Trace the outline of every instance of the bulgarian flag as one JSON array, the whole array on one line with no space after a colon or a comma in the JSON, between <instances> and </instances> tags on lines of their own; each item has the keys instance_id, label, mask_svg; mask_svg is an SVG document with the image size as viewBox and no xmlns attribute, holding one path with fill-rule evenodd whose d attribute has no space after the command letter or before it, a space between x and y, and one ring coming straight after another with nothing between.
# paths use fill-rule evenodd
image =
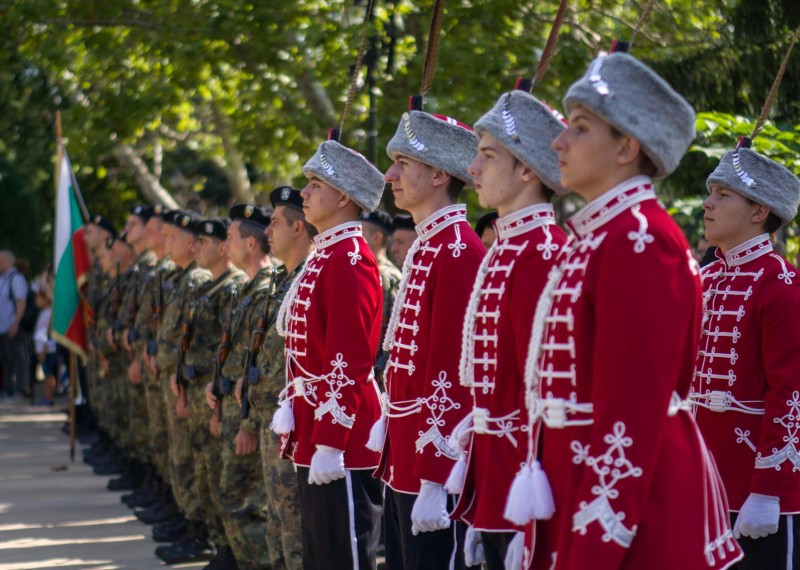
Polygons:
<instances>
[{"instance_id":1,"label":"bulgarian flag","mask_svg":"<svg viewBox=\"0 0 800 570\"><path fill-rule=\"evenodd\" d=\"M62 149L58 163L55 232L54 240L55 244L54 265L56 269L52 315L52 335L57 342L86 360L87 337L84 325L80 288L87 279L90 266L88 254L84 239L84 225L78 196L78 192L66 151Z\"/></svg>"}]
</instances>

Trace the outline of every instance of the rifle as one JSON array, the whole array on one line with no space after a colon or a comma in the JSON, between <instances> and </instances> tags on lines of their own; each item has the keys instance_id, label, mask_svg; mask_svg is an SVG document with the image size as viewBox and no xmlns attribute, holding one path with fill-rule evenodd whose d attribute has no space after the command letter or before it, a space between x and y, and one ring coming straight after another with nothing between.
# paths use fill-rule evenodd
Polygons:
<instances>
[{"instance_id":1,"label":"rifle","mask_svg":"<svg viewBox=\"0 0 800 570\"><path fill-rule=\"evenodd\" d=\"M140 269L139 264L135 265L133 270L134 288L129 309L128 320L129 320L128 339L127 338L129 344L138 340L139 336L138 330L135 328L135 324L139 309L139 296L140 290L139 275Z\"/></svg>"},{"instance_id":2,"label":"rifle","mask_svg":"<svg viewBox=\"0 0 800 570\"><path fill-rule=\"evenodd\" d=\"M190 283L184 293L182 304L182 308L183 316L181 324L181 335L179 344L178 359L176 373L177 384L186 391L187 383L183 375L183 371L186 353L189 348L193 333L193 309L194 283Z\"/></svg>"},{"instance_id":3,"label":"rifle","mask_svg":"<svg viewBox=\"0 0 800 570\"><path fill-rule=\"evenodd\" d=\"M154 271L154 281L156 276L158 278L154 286L155 288L152 295L151 300L150 314L148 316L148 331L147 354L151 356L155 356L158 350L157 339L157 333L161 325L163 310L163 293L162 295L163 279L162 268L157 267Z\"/></svg>"},{"instance_id":4,"label":"rifle","mask_svg":"<svg viewBox=\"0 0 800 570\"><path fill-rule=\"evenodd\" d=\"M122 328L122 324L119 317L119 313L122 303L121 280L120 262L117 258L116 267L116 272L115 283L113 291L113 296L112 307L113 317L111 329L112 333L112 344L115 352L119 350L119 342L118 337L119 333Z\"/></svg>"},{"instance_id":5,"label":"rifle","mask_svg":"<svg viewBox=\"0 0 800 570\"><path fill-rule=\"evenodd\" d=\"M268 293L262 307L262 311L259 316L256 326L252 332L250 342L244 363L244 377L247 382L243 382L241 400L242 404L241 409L241 415L242 419L247 419L249 415L250 404L249 399L249 386L257 384L260 378L258 366L254 364L261 349L267 328L269 309L274 292L274 287L276 282L277 268L273 266L270 276L269 284L267 289Z\"/></svg>"},{"instance_id":6,"label":"rifle","mask_svg":"<svg viewBox=\"0 0 800 570\"><path fill-rule=\"evenodd\" d=\"M217 422L221 422L222 416L222 400L225 394L230 393L230 383L229 379L222 377L222 369L229 355L232 345L232 331L234 311L238 294L238 289L234 285L231 295L231 303L227 323L224 324L220 343L218 350L213 379L212 384L212 392L217 400L217 404L214 410Z\"/></svg>"}]
</instances>

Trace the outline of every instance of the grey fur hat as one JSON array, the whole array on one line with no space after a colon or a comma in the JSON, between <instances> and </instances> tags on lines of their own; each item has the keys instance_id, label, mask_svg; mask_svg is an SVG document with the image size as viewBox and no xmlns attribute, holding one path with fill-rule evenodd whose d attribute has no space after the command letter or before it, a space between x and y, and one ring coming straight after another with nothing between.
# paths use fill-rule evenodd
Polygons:
<instances>
[{"instance_id":1,"label":"grey fur hat","mask_svg":"<svg viewBox=\"0 0 800 570\"><path fill-rule=\"evenodd\" d=\"M303 167L303 173L307 178L316 177L322 180L348 196L365 211L369 212L377 208L380 202L385 185L383 174L362 155L334 140L326 140L320 144L316 152Z\"/></svg>"},{"instance_id":2,"label":"grey fur hat","mask_svg":"<svg viewBox=\"0 0 800 570\"><path fill-rule=\"evenodd\" d=\"M716 169L711 173L706 182L708 190L717 185L730 189L760 204L766 205L785 224L794 218L800 205L800 180L791 172L780 164L757 153L749 148L742 147L726 152Z\"/></svg>"},{"instance_id":3,"label":"grey fur hat","mask_svg":"<svg viewBox=\"0 0 800 570\"><path fill-rule=\"evenodd\" d=\"M571 86L564 98L564 105L568 112L576 106L584 106L624 134L638 139L643 151L656 167L655 178L664 178L676 169L695 136L695 113L691 105L664 80L644 64L626 53L613 53L609 55L602 55L593 61L585 75Z\"/></svg>"},{"instance_id":4,"label":"grey fur hat","mask_svg":"<svg viewBox=\"0 0 800 570\"><path fill-rule=\"evenodd\" d=\"M412 110L403 114L396 132L387 145L387 153L393 160L397 154L406 156L438 169L442 170L463 181L468 185L472 185L472 179L466 170L477 154L478 138L470 127L451 118L441 115L433 115L420 110Z\"/></svg>"},{"instance_id":5,"label":"grey fur hat","mask_svg":"<svg viewBox=\"0 0 800 570\"><path fill-rule=\"evenodd\" d=\"M502 95L492 109L476 122L475 129L478 135L488 134L494 138L519 160L534 170L545 185L551 189L558 195L563 195L568 191L561 186L557 154L551 149L551 143L566 127L566 121L556 112L525 91L515 90Z\"/></svg>"}]
</instances>

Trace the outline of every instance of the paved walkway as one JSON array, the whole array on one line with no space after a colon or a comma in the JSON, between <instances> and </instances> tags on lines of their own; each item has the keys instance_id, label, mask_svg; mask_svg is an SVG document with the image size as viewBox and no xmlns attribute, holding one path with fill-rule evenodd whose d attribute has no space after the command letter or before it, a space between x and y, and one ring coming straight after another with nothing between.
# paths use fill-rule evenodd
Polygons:
<instances>
[{"instance_id":1,"label":"paved walkway","mask_svg":"<svg viewBox=\"0 0 800 570\"><path fill-rule=\"evenodd\" d=\"M0 404L0 570L31 570L63 568L102 570L123 569L144 570L167 567L152 554L157 545L151 538L151 527L140 523L120 500L121 492L106 491L107 478L94 475L89 466L83 463L78 441L75 464L69 462L69 439L59 430L66 416L53 411L17 404ZM201 568L208 563L176 565L171 568Z\"/></svg>"}]
</instances>

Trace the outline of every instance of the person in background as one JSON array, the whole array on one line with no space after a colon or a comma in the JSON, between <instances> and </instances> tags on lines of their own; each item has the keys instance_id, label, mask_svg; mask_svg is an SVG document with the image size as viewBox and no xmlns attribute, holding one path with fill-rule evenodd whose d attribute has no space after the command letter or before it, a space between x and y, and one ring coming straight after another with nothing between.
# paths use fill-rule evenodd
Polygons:
<instances>
[{"instance_id":1,"label":"person in background","mask_svg":"<svg viewBox=\"0 0 800 570\"><path fill-rule=\"evenodd\" d=\"M497 236L494 225L494 221L498 218L498 211L490 211L480 217L475 224L475 230L487 250L489 249L496 239Z\"/></svg>"},{"instance_id":2,"label":"person in background","mask_svg":"<svg viewBox=\"0 0 800 570\"><path fill-rule=\"evenodd\" d=\"M39 311L33 335L34 351L37 359L41 365L44 376L44 396L35 402L36 406L53 406L55 397L57 367L56 352L57 343L50 336L50 323L52 311L52 301L48 292L44 287L40 287L36 294L36 304Z\"/></svg>"},{"instance_id":3,"label":"person in background","mask_svg":"<svg viewBox=\"0 0 800 570\"><path fill-rule=\"evenodd\" d=\"M30 358L28 353L27 336L20 330L20 322L26 309L26 300L29 286L26 279L15 267L16 260L13 251L3 249L0 253L0 359L3 368L4 392L6 399L15 402L19 400L19 392L23 393L29 389L30 381Z\"/></svg>"},{"instance_id":4,"label":"person in background","mask_svg":"<svg viewBox=\"0 0 800 570\"><path fill-rule=\"evenodd\" d=\"M389 248L389 256L392 262L400 268L402 268L407 254L417 237L414 220L409 214L398 214L392 220L393 231L392 238Z\"/></svg>"}]
</instances>

